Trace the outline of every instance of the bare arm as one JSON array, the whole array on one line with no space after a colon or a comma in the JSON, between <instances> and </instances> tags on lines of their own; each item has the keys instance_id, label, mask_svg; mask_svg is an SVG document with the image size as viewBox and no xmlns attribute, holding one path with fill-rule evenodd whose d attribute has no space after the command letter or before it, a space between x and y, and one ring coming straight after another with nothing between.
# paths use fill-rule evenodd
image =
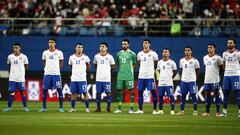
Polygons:
<instances>
[{"instance_id":1,"label":"bare arm","mask_svg":"<svg viewBox=\"0 0 240 135\"><path fill-rule=\"evenodd\" d=\"M174 78L177 74L177 70L173 70L173 74L172 78Z\"/></svg>"},{"instance_id":2,"label":"bare arm","mask_svg":"<svg viewBox=\"0 0 240 135\"><path fill-rule=\"evenodd\" d=\"M87 71L90 71L91 66L90 63L87 62L86 64L87 68Z\"/></svg>"},{"instance_id":3,"label":"bare arm","mask_svg":"<svg viewBox=\"0 0 240 135\"><path fill-rule=\"evenodd\" d=\"M94 64L94 68L97 69L97 64Z\"/></svg>"},{"instance_id":4,"label":"bare arm","mask_svg":"<svg viewBox=\"0 0 240 135\"><path fill-rule=\"evenodd\" d=\"M114 64L112 65L111 66L112 71L115 67L115 64Z\"/></svg>"},{"instance_id":5,"label":"bare arm","mask_svg":"<svg viewBox=\"0 0 240 135\"><path fill-rule=\"evenodd\" d=\"M200 68L197 68L195 69L196 73L196 79L198 79L200 75Z\"/></svg>"},{"instance_id":6,"label":"bare arm","mask_svg":"<svg viewBox=\"0 0 240 135\"><path fill-rule=\"evenodd\" d=\"M29 64L25 64L24 66L26 71L27 70L29 69Z\"/></svg>"},{"instance_id":7,"label":"bare arm","mask_svg":"<svg viewBox=\"0 0 240 135\"><path fill-rule=\"evenodd\" d=\"M59 66L61 67L59 68L62 68L64 63L64 60L60 60Z\"/></svg>"},{"instance_id":8,"label":"bare arm","mask_svg":"<svg viewBox=\"0 0 240 135\"><path fill-rule=\"evenodd\" d=\"M46 60L42 60L44 67L46 66Z\"/></svg>"}]
</instances>

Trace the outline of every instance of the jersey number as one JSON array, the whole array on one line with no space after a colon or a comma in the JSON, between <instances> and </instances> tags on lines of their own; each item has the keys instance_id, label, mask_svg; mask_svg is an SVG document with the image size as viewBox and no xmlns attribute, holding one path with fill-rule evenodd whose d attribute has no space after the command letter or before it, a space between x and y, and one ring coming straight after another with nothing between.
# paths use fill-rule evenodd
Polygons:
<instances>
[{"instance_id":1,"label":"jersey number","mask_svg":"<svg viewBox=\"0 0 240 135\"><path fill-rule=\"evenodd\" d=\"M76 64L80 64L80 60L76 60Z\"/></svg>"},{"instance_id":2,"label":"jersey number","mask_svg":"<svg viewBox=\"0 0 240 135\"><path fill-rule=\"evenodd\" d=\"M18 64L18 60L14 60L13 63L14 64Z\"/></svg>"},{"instance_id":3,"label":"jersey number","mask_svg":"<svg viewBox=\"0 0 240 135\"><path fill-rule=\"evenodd\" d=\"M54 59L53 55L49 55L49 59Z\"/></svg>"}]
</instances>

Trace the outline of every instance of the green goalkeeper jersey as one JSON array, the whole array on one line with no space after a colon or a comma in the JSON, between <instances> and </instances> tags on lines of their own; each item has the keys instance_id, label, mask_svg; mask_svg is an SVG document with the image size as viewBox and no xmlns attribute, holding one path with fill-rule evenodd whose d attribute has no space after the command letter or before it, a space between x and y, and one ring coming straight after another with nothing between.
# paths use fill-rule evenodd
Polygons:
<instances>
[{"instance_id":1,"label":"green goalkeeper jersey","mask_svg":"<svg viewBox=\"0 0 240 135\"><path fill-rule=\"evenodd\" d=\"M137 61L136 54L132 51L131 50L125 51L122 50L117 53L116 63L118 64L118 72L117 79L120 80L134 80L134 73L133 64L136 64Z\"/></svg>"}]
</instances>

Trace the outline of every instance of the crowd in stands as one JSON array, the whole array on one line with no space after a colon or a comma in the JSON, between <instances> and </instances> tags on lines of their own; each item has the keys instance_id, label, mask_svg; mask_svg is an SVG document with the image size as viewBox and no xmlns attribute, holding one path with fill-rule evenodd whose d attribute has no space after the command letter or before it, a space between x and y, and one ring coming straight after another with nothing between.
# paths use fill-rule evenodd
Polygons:
<instances>
[{"instance_id":1,"label":"crowd in stands","mask_svg":"<svg viewBox=\"0 0 240 135\"><path fill-rule=\"evenodd\" d=\"M62 25L66 25L81 26L87 27L88 26L99 26L109 28L116 25L121 25L130 26L131 29L135 30L146 30L147 26L157 25L161 22L158 21L146 22L146 19L165 19L163 20L172 19L177 19L181 21L182 19L197 18L196 20L200 20L201 18L224 19L238 19L240 15L240 0L7 0L3 1L0 1L0 18L5 18L9 17L14 18L55 18L55 20L50 22L48 21L26 21L16 22L19 23L36 24L38 28L44 28L50 24L54 24L53 29L55 33L61 31ZM216 25L216 22L200 22L211 27L211 25ZM122 18L127 19L120 21L112 21L113 18ZM76 20L66 21L65 22L64 18L76 18ZM97 18L95 19L105 18L105 20L86 20L90 18ZM199 25L198 21L195 22L195 24ZM238 25L230 23L229 25Z\"/></svg>"}]
</instances>

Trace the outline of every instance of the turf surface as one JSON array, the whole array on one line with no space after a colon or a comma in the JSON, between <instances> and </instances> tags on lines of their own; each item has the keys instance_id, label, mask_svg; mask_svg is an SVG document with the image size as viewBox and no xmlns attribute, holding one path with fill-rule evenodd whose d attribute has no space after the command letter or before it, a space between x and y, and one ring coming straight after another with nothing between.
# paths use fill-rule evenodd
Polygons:
<instances>
[{"instance_id":1,"label":"turf surface","mask_svg":"<svg viewBox=\"0 0 240 135\"><path fill-rule=\"evenodd\" d=\"M220 117L222 118L215 117L215 106L212 104L210 117L192 116L193 108L191 104L186 104L185 116L171 116L169 113L169 105L165 104L165 115L152 115L152 104L144 104L144 114L128 114L128 104L123 104L123 113L121 114L105 113L106 104L102 104L103 113L94 113L95 103L90 103L91 110L90 114L85 112L83 103L77 103L77 112L73 113L66 112L70 109L70 103L65 101L65 113L58 112L58 103L48 103L48 111L44 113L39 113L38 111L41 107L41 103L37 102L30 102L29 105L30 112L24 112L21 103L14 102L11 112L0 112L0 135L69 135L73 134L78 135L148 135L160 134L165 135L212 135L240 135L240 119L237 115L237 105L229 105L229 113L228 117ZM1 100L0 105L0 109L2 110L7 106L7 102ZM204 112L204 104L199 104L199 113ZM117 104L115 102L112 106L112 112L116 109ZM176 112L179 111L179 104L176 107Z\"/></svg>"}]
</instances>

